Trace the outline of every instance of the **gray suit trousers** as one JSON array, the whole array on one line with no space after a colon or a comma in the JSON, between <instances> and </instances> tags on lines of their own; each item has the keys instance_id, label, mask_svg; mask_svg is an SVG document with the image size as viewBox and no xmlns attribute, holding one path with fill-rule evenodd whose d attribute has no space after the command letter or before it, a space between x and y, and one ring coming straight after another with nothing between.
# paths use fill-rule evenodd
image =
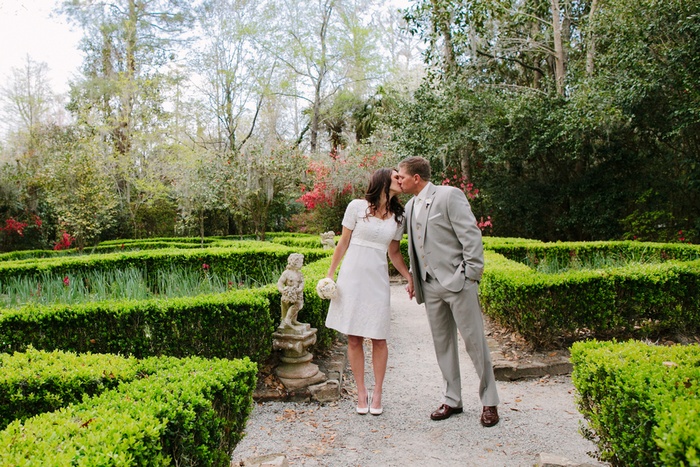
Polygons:
<instances>
[{"instance_id":1,"label":"gray suit trousers","mask_svg":"<svg viewBox=\"0 0 700 467\"><path fill-rule=\"evenodd\" d=\"M462 407L460 364L458 354L458 330L464 340L468 354L480 379L479 394L483 406L498 406L499 400L490 353L484 332L484 326L478 294L478 283L467 279L464 288L459 292L451 292L442 287L437 280L433 279L422 283L427 314L439 367L442 373L444 382L444 403L454 407Z\"/></svg>"}]
</instances>

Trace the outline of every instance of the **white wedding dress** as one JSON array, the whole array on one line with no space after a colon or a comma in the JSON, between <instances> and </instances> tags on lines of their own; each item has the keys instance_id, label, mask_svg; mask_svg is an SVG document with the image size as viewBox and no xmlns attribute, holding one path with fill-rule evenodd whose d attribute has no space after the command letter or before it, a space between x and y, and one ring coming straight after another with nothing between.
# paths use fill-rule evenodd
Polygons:
<instances>
[{"instance_id":1,"label":"white wedding dress","mask_svg":"<svg viewBox=\"0 0 700 467\"><path fill-rule=\"evenodd\" d=\"M390 291L387 254L388 246L392 240L401 240L405 226L397 224L394 215L384 220L368 215L368 201L357 198L349 203L342 222L343 226L353 231L350 243L346 252L337 277L337 297L331 300L325 325L347 335L353 335L376 339L388 339L390 323Z\"/></svg>"}]
</instances>

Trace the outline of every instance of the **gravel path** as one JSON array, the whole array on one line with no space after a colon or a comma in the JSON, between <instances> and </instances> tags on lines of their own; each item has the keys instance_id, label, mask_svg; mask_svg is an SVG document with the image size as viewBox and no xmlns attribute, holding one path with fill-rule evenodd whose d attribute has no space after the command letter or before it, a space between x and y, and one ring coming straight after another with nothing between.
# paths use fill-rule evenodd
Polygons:
<instances>
[{"instance_id":1,"label":"gravel path","mask_svg":"<svg viewBox=\"0 0 700 467\"><path fill-rule=\"evenodd\" d=\"M339 401L327 404L282 402L268 402L255 405L246 429L246 435L233 453L233 466L248 458L278 453L285 454L290 466L533 466L542 452L564 457L574 464L602 465L587 453L595 451L595 446L579 434L579 423L583 420L575 406L573 385L569 376L555 376L515 382L497 382L502 403L499 407L500 423L493 428L483 428L479 422L481 407L478 397L478 381L464 346L460 346L463 387L464 413L439 422L431 421L428 415L441 404L441 377L435 358L424 308L409 300L402 285L392 285L392 334L389 340L389 365L384 387L384 414L377 416L356 414L352 374L347 369L344 395ZM372 388L372 375L367 366L368 387Z\"/></svg>"}]
</instances>

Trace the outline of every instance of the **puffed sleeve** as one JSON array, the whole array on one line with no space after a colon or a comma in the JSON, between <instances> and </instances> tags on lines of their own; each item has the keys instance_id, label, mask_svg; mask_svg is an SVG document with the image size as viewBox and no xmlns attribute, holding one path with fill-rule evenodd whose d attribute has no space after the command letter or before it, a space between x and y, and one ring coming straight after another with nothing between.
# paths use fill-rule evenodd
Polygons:
<instances>
[{"instance_id":1,"label":"puffed sleeve","mask_svg":"<svg viewBox=\"0 0 700 467\"><path fill-rule=\"evenodd\" d=\"M406 216L404 215L403 217L400 225L397 225L397 227L393 240L400 241L402 238L405 230Z\"/></svg>"},{"instance_id":2,"label":"puffed sleeve","mask_svg":"<svg viewBox=\"0 0 700 467\"><path fill-rule=\"evenodd\" d=\"M342 226L347 228L350 230L354 230L356 225L359 212L360 208L361 208L362 200L357 199L351 201L348 205L345 212L344 217L342 221Z\"/></svg>"}]
</instances>

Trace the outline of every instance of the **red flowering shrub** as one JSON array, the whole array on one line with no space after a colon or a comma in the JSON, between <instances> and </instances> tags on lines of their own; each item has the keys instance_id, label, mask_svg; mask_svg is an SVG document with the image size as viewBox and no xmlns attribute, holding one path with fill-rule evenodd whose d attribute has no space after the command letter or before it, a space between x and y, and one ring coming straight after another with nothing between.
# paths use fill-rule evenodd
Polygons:
<instances>
[{"instance_id":1,"label":"red flowering shrub","mask_svg":"<svg viewBox=\"0 0 700 467\"><path fill-rule=\"evenodd\" d=\"M63 230L61 237L61 239L57 242L56 243L53 248L55 250L63 250L68 249L72 246L71 245L75 239L71 235L64 231Z\"/></svg>"},{"instance_id":2,"label":"red flowering shrub","mask_svg":"<svg viewBox=\"0 0 700 467\"><path fill-rule=\"evenodd\" d=\"M0 251L10 251L32 249L40 249L46 247L46 240L42 219L36 214L29 212L25 212L10 216L3 221L0 220Z\"/></svg>"},{"instance_id":3,"label":"red flowering shrub","mask_svg":"<svg viewBox=\"0 0 700 467\"><path fill-rule=\"evenodd\" d=\"M491 216L487 216L487 220L484 220L483 216L481 216L479 221L478 221L477 225L482 231L482 233L492 233L493 225L491 220Z\"/></svg>"},{"instance_id":4,"label":"red flowering shrub","mask_svg":"<svg viewBox=\"0 0 700 467\"><path fill-rule=\"evenodd\" d=\"M306 211L293 217L288 225L296 231L320 233L329 230L340 231L340 224L346 207L350 200L362 195L369 182L369 178L373 171L381 167L394 166L396 161L392 161L381 152L366 145L360 145L344 150L330 152L328 159L309 161L306 173L307 183L300 185L301 196L296 200L303 204Z\"/></svg>"},{"instance_id":5,"label":"red flowering shrub","mask_svg":"<svg viewBox=\"0 0 700 467\"><path fill-rule=\"evenodd\" d=\"M0 230L2 230L8 233L14 233L20 236L23 236L23 231L25 227L29 224L18 221L11 217L5 220L5 226Z\"/></svg>"},{"instance_id":6,"label":"red flowering shrub","mask_svg":"<svg viewBox=\"0 0 700 467\"><path fill-rule=\"evenodd\" d=\"M304 205L307 210L312 210L319 206L330 206L333 201L333 193L335 190L330 189L328 180L330 172L330 167L320 162L310 161L306 173L313 185L309 190L305 184L300 185L302 196L297 200Z\"/></svg>"}]
</instances>

